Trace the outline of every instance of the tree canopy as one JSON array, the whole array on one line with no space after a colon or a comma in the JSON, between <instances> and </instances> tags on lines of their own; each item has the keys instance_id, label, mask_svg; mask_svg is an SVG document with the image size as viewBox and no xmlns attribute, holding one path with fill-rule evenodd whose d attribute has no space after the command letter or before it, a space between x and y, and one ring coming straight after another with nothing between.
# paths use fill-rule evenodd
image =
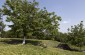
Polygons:
<instances>
[{"instance_id":1,"label":"tree canopy","mask_svg":"<svg viewBox=\"0 0 85 55\"><path fill-rule=\"evenodd\" d=\"M68 31L68 39L71 44L78 46L81 48L85 43L85 29L83 23L83 21L81 21L80 24L72 26L71 25L71 29L68 29L69 33Z\"/></svg>"},{"instance_id":2,"label":"tree canopy","mask_svg":"<svg viewBox=\"0 0 85 55\"><path fill-rule=\"evenodd\" d=\"M18 33L18 36L20 34L21 35L25 38L27 35L30 36L43 36L41 35L45 36L44 35L48 36L52 36L56 34L58 31L59 25L58 21L61 21L61 18L58 16L54 14L56 13L52 12L49 12L45 9L47 8L42 9L38 8L38 4L39 6L38 2L35 1L35 0L32 2L25 0L6 0L6 1L3 6L3 9L1 9L3 14L4 15L2 16L7 15L7 20L8 22L12 21L13 23L13 25L8 26L12 28L10 29L16 33Z\"/></svg>"},{"instance_id":3,"label":"tree canopy","mask_svg":"<svg viewBox=\"0 0 85 55\"><path fill-rule=\"evenodd\" d=\"M2 13L0 9L0 36L1 38L4 32L5 24L3 22Z\"/></svg>"}]
</instances>

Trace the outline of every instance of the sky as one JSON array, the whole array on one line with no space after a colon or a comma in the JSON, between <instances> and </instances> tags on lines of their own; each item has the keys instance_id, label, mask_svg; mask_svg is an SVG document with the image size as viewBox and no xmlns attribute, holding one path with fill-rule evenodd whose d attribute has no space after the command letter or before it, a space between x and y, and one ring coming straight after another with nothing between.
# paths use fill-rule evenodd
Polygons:
<instances>
[{"instance_id":1,"label":"sky","mask_svg":"<svg viewBox=\"0 0 85 55\"><path fill-rule=\"evenodd\" d=\"M35 1L39 2L39 8L43 9L41 8L46 7L46 9L50 12L56 12L54 13L62 18L62 21L58 23L60 23L60 27L59 25L60 29L59 31L63 32L67 32L67 29L71 27L72 25L76 25L77 24L81 22L79 21L84 21L84 25L85 23L85 0L37 0ZM2 5L5 1L6 0L0 0L0 9ZM6 27L6 31L7 30L10 28ZM10 24L6 22L5 22L5 24ZM5 18L4 16L3 18Z\"/></svg>"}]
</instances>

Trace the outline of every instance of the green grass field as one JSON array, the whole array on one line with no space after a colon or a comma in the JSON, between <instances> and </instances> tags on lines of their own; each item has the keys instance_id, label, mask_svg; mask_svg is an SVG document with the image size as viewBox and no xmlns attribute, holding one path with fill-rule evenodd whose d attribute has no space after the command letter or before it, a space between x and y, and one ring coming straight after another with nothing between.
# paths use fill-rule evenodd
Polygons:
<instances>
[{"instance_id":1,"label":"green grass field","mask_svg":"<svg viewBox=\"0 0 85 55\"><path fill-rule=\"evenodd\" d=\"M26 45L22 45L22 43L21 45L22 39L14 39L6 38L8 39L4 38L6 39L0 39L0 55L85 55L85 52L82 52L70 51L57 48L54 47L56 46L60 43L59 42L50 40L39 40L31 39L27 40L27 44ZM40 42L41 42L47 45L47 48L42 48L44 47L38 46L39 41Z\"/></svg>"}]
</instances>

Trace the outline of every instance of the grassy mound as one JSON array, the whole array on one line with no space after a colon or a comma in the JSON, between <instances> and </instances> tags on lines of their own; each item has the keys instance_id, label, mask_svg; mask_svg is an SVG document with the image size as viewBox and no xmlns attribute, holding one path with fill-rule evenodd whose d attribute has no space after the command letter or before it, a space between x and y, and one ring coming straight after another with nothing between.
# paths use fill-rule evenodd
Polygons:
<instances>
[{"instance_id":1,"label":"grassy mound","mask_svg":"<svg viewBox=\"0 0 85 55\"><path fill-rule=\"evenodd\" d=\"M21 42L22 44L22 39L18 39L14 38L16 39L12 39L8 38L10 39L0 39L0 55L85 55L85 52L78 52L65 50L57 48L54 47L56 46L60 43L59 42L50 40L38 40L32 39L26 40L26 42L27 40L26 45L22 45ZM44 43L47 47L48 48L44 48L38 44L41 44L42 42L42 46Z\"/></svg>"}]
</instances>

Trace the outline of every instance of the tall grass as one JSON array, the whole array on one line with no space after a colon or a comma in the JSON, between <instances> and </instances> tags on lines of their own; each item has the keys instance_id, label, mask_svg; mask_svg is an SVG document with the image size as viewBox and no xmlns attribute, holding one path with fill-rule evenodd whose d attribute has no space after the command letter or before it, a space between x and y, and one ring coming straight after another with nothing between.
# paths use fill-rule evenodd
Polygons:
<instances>
[{"instance_id":1,"label":"tall grass","mask_svg":"<svg viewBox=\"0 0 85 55\"><path fill-rule=\"evenodd\" d=\"M11 41L11 39L0 39L0 55L85 55L85 53L84 52L67 51L67 50L62 50L62 49L54 48L54 46L55 46L60 43L56 41L50 41L50 40L30 40L31 41L31 43L30 42L25 45L23 45L19 43L18 44L11 44L10 42L9 44L6 42L5 41ZM37 46L37 45L33 45L33 43L36 43L37 41L40 41L44 43L47 45L47 48L44 48L40 46ZM21 40L21 39L18 39L18 40ZM36 42L33 41L36 41ZM33 42L33 43L32 43Z\"/></svg>"}]
</instances>

